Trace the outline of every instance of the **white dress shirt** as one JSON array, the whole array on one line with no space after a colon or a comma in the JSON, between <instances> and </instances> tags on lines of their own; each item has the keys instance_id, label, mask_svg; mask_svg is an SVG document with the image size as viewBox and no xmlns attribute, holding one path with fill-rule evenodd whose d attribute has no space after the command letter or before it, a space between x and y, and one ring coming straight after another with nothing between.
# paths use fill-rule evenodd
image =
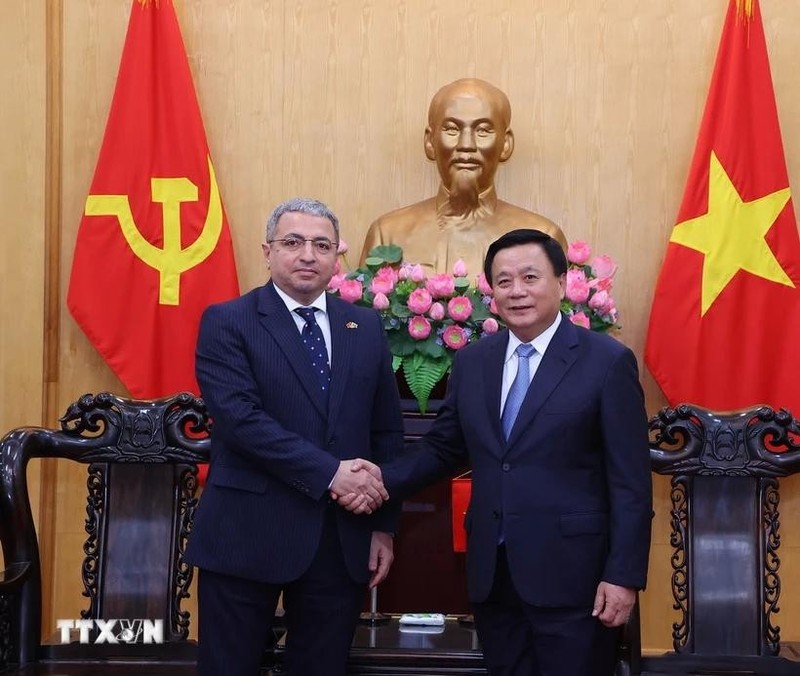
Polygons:
<instances>
[{"instance_id":1,"label":"white dress shirt","mask_svg":"<svg viewBox=\"0 0 800 676\"><path fill-rule=\"evenodd\" d=\"M509 392L517 373L519 360L516 350L519 345L523 343L513 332L509 331L509 338L503 370L501 393L501 415ZM540 334L527 344L532 345L536 351L529 358L529 375L531 382L541 362L542 358L554 335L562 319L561 313L558 312L552 324Z\"/></svg>"},{"instance_id":2,"label":"white dress shirt","mask_svg":"<svg viewBox=\"0 0 800 676\"><path fill-rule=\"evenodd\" d=\"M315 311L315 320L320 328L325 342L329 367L332 362L332 346L330 325L330 321L327 312L327 295L324 291L310 305L304 305L296 301L283 291L276 285L274 285L276 291L287 307L298 329L301 334L306 323L302 316L293 311L298 308L309 307L314 307Z\"/></svg>"}]
</instances>

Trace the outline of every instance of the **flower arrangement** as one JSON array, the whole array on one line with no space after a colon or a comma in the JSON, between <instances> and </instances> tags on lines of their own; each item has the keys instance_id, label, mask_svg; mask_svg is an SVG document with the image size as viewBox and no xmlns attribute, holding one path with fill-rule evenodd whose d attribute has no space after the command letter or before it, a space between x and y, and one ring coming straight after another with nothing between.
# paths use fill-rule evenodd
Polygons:
<instances>
[{"instance_id":1,"label":"flower arrangement","mask_svg":"<svg viewBox=\"0 0 800 676\"><path fill-rule=\"evenodd\" d=\"M609 256L603 254L593 257L590 246L585 241L576 241L568 245L567 254L568 265L565 294L560 310L575 324L596 331L604 332L617 327L618 314L615 302L611 294L613 279L617 266Z\"/></svg>"},{"instance_id":2,"label":"flower arrangement","mask_svg":"<svg viewBox=\"0 0 800 676\"><path fill-rule=\"evenodd\" d=\"M504 326L496 313L491 288L481 272L471 285L465 264L458 260L451 273L439 273L428 276L420 265L403 262L402 249L395 245L384 245L371 249L363 267L344 273L339 265L329 285L329 291L350 302L376 309L381 315L392 355L394 371L401 370L421 412L425 413L433 387L450 371L455 353L464 346L498 330ZM611 279L617 267L608 256L598 256L589 263L591 252L585 242L576 242L570 246L567 292L561 308L574 324L605 332L616 325L617 310L611 295ZM348 246L342 240L338 253L344 257Z\"/></svg>"}]
</instances>

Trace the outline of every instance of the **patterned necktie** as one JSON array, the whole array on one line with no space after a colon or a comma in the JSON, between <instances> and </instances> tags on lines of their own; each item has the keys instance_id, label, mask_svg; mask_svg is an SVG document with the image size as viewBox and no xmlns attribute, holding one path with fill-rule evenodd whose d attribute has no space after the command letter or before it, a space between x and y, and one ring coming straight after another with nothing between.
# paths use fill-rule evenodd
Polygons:
<instances>
[{"instance_id":1,"label":"patterned necktie","mask_svg":"<svg viewBox=\"0 0 800 676\"><path fill-rule=\"evenodd\" d=\"M501 419L504 435L507 441L530 384L529 358L537 351L531 344L520 344L516 349L518 360L517 373L508 393Z\"/></svg>"},{"instance_id":2,"label":"patterned necktie","mask_svg":"<svg viewBox=\"0 0 800 676\"><path fill-rule=\"evenodd\" d=\"M330 371L326 344L321 330L315 319L315 307L302 307L295 310L306 322L302 330L302 340L310 355L312 365L317 376L323 393L327 394L330 381Z\"/></svg>"}]
</instances>

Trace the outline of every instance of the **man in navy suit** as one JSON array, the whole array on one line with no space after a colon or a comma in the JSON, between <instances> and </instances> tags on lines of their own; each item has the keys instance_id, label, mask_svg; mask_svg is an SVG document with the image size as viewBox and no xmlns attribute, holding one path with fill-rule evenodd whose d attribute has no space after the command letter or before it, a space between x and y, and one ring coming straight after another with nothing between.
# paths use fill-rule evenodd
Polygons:
<instances>
[{"instance_id":1,"label":"man in navy suit","mask_svg":"<svg viewBox=\"0 0 800 676\"><path fill-rule=\"evenodd\" d=\"M278 206L268 220L263 250L272 281L235 300L210 307L202 317L196 355L197 377L213 423L209 477L197 511L187 553L188 560L199 568L199 676L257 676L279 596L282 592L287 631L286 670L292 676L342 676L367 585L374 586L384 578L393 559L392 533L396 528L399 507L378 509L388 496L373 462L388 463L402 448L402 417L389 349L378 313L325 294L336 264L339 230L338 219L324 204L310 199L293 199ZM329 491L357 495L366 518L342 510L330 498ZM365 458L359 471L350 470L355 457Z\"/></svg>"},{"instance_id":2,"label":"man in navy suit","mask_svg":"<svg viewBox=\"0 0 800 676\"><path fill-rule=\"evenodd\" d=\"M537 230L513 230L493 242L486 253L484 272L493 289L497 310L508 329L463 348L456 356L443 406L418 452L382 468L386 487L396 499L469 463L472 469L472 496L466 516L468 591L487 665L492 676L608 676L612 673L617 634L631 612L637 591L646 585L652 508L647 421L634 353L613 338L574 326L560 311L568 263L559 242Z\"/></svg>"}]
</instances>

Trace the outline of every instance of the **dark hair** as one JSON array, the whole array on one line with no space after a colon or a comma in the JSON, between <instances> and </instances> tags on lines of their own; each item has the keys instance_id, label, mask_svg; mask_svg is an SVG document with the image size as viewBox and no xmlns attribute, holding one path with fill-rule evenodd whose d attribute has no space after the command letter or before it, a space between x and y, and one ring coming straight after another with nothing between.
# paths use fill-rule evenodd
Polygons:
<instances>
[{"instance_id":1,"label":"dark hair","mask_svg":"<svg viewBox=\"0 0 800 676\"><path fill-rule=\"evenodd\" d=\"M568 266L566 256L562 247L556 240L544 232L534 229L516 229L502 235L489 246L484 262L484 274L488 283L492 286L492 275L491 271L494 258L499 251L516 246L532 243L541 245L554 270L555 275L559 277L567 272Z\"/></svg>"}]
</instances>

